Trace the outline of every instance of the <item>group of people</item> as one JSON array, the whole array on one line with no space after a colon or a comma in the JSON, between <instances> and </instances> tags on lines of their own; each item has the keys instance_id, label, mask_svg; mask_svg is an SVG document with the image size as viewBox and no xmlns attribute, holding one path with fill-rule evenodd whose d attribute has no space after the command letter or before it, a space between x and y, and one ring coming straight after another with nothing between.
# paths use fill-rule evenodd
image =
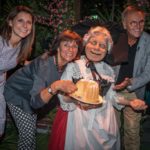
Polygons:
<instances>
[{"instance_id":1,"label":"group of people","mask_svg":"<svg viewBox=\"0 0 150 150\"><path fill-rule=\"evenodd\" d=\"M145 86L150 80L149 71L150 73L150 35L144 32L145 14L142 10L133 6L129 6L122 12L122 23L128 38L128 50L127 61L116 65L110 66L105 60L106 56L111 54L115 43L107 27L99 25L93 26L81 37L77 32L70 30L65 30L59 34L53 43L50 51L34 59L30 63L19 69L6 80L6 72L10 69L16 66L16 64L27 60L27 56L31 53L34 36L34 16L32 11L28 8L24 6L17 6L8 16L0 34L0 59L1 63L0 76L0 134L2 136L4 132L6 103L18 130L19 139L18 142L18 150L32 150L36 149L36 126L37 116L41 108L50 105L52 101L58 100L60 102L53 125L49 141L48 149L53 150L68 150L72 149L77 150L107 150L120 150L120 143L119 120L116 116L123 110L124 118L124 141L123 145L126 150L136 150L140 149L140 127L141 111L148 108L144 101ZM103 91L102 97L105 102L100 106L83 103L73 99L69 95L77 90L76 84L74 83L74 79L81 79L94 80L98 81Z\"/></svg>"}]
</instances>

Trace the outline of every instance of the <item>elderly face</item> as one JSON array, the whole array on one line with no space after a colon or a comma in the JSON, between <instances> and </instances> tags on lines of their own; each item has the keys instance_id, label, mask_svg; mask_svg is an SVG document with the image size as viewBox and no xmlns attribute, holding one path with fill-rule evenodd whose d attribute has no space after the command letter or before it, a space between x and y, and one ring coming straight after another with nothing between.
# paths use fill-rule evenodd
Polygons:
<instances>
[{"instance_id":1,"label":"elderly face","mask_svg":"<svg viewBox=\"0 0 150 150\"><path fill-rule=\"evenodd\" d=\"M107 52L107 47L108 47L105 36L103 34L99 34L101 35L98 35L91 37L85 46L85 53L87 57L89 60L94 62L101 61L105 56Z\"/></svg>"},{"instance_id":2,"label":"elderly face","mask_svg":"<svg viewBox=\"0 0 150 150\"><path fill-rule=\"evenodd\" d=\"M140 12L133 12L129 14L128 14L124 20L123 21L124 28L127 30L128 36L128 37L133 39L134 38L138 38L140 37L142 33L144 28L145 18L144 14L143 14Z\"/></svg>"}]
</instances>

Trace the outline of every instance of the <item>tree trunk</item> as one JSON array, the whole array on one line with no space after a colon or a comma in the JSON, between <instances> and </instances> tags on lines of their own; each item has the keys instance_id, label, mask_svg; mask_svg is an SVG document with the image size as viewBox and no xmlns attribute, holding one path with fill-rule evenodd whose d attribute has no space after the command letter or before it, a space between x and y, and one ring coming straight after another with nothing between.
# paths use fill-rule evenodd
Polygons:
<instances>
[{"instance_id":1,"label":"tree trunk","mask_svg":"<svg viewBox=\"0 0 150 150\"><path fill-rule=\"evenodd\" d=\"M75 16L75 20L77 23L80 19L80 13L81 9L80 11L81 7L81 0L74 0L74 8Z\"/></svg>"}]
</instances>

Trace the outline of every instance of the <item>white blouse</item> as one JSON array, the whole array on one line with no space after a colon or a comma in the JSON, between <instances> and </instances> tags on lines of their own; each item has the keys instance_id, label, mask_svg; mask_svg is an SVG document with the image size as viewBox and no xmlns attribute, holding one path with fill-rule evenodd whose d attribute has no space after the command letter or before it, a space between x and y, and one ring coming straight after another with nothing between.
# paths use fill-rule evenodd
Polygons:
<instances>
[{"instance_id":1,"label":"white blouse","mask_svg":"<svg viewBox=\"0 0 150 150\"><path fill-rule=\"evenodd\" d=\"M107 80L112 83L112 84L107 93L103 98L104 102L100 107L92 109L86 110L82 110L74 103L69 103L65 102L63 95L59 95L60 100L62 109L69 112L68 116L67 125L66 135L65 146L65 150L71 150L69 149L76 150L120 150L120 140L119 131L116 119L114 108L120 109L124 106L117 104L118 96L114 90L112 89L115 77L112 68L105 63L104 62L100 62L95 64L96 69L103 79ZM72 80L72 78L76 78L93 79L92 74L90 68L86 68L86 59L83 55L80 60L78 60L74 63L70 63L63 74L61 79L66 80Z\"/></svg>"}]
</instances>

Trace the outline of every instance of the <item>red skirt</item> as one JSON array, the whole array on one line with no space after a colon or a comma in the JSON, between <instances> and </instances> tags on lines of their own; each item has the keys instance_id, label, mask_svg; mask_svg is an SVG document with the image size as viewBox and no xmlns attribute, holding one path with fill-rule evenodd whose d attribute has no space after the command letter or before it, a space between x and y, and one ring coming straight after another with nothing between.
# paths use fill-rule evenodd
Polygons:
<instances>
[{"instance_id":1,"label":"red skirt","mask_svg":"<svg viewBox=\"0 0 150 150\"><path fill-rule=\"evenodd\" d=\"M66 111L64 111L59 107L57 112L53 123L52 130L50 137L48 146L48 150L64 150L65 142L66 131L67 125L68 112Z\"/></svg>"}]
</instances>

